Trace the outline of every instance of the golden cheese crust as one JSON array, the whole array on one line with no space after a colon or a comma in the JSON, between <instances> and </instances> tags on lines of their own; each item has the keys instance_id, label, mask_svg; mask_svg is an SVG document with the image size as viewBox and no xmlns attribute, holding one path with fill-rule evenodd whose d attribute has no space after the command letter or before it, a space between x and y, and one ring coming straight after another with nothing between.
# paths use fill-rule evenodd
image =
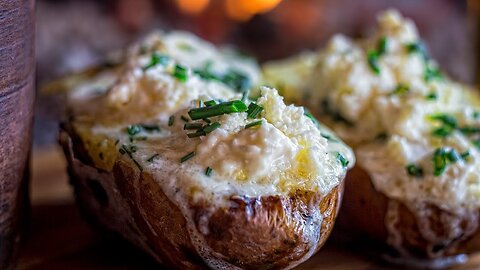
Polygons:
<instances>
[{"instance_id":1,"label":"golden cheese crust","mask_svg":"<svg viewBox=\"0 0 480 270\"><path fill-rule=\"evenodd\" d=\"M319 250L329 236L339 209L343 190L343 183L324 197L312 192L299 191L289 196L270 196L254 198L239 196L231 196L228 208L211 208L211 202L205 201L190 204L196 229L202 234L208 247L214 251L216 257L234 266L245 269L281 269L293 267ZM178 269L204 269L209 267L198 252L187 229L187 221L179 207L167 197L166 193L148 173L140 173L123 161L116 161L112 172L107 172L95 167L83 146L82 142L72 130L64 127L60 134L60 141L68 161L68 169L79 206L86 216L102 227L119 234L152 255L160 262Z\"/></svg>"},{"instance_id":2,"label":"golden cheese crust","mask_svg":"<svg viewBox=\"0 0 480 270\"><path fill-rule=\"evenodd\" d=\"M455 255L472 253L480 250L479 210L462 214L457 214L445 211L432 204L426 204L413 208L406 203L389 198L375 189L368 174L360 166L355 166L348 174L345 181L345 192L342 211L339 217L340 226L356 232L366 234L382 243L387 243L394 248L393 252L405 259L425 259L430 260Z\"/></svg>"}]
</instances>

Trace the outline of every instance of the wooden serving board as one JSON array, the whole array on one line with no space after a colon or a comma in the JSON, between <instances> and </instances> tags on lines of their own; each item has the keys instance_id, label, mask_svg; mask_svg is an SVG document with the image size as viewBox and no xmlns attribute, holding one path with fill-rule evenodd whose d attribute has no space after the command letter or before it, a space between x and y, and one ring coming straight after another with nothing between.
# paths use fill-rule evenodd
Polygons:
<instances>
[{"instance_id":1,"label":"wooden serving board","mask_svg":"<svg viewBox=\"0 0 480 270\"><path fill-rule=\"evenodd\" d=\"M33 270L46 269L50 270L63 269L75 270L86 269L164 269L139 250L120 239L102 235L91 229L87 223L83 220L74 204L72 191L69 185L65 169L66 164L60 149L52 147L48 149L34 150L33 155L31 191L32 210L30 223L17 269L24 270ZM364 247L369 245L363 241L350 242L338 232L334 232L326 245L316 255L296 269L359 270L398 269L379 260L379 256ZM472 256L468 264L454 268L455 270L480 269L480 255Z\"/></svg>"}]
</instances>

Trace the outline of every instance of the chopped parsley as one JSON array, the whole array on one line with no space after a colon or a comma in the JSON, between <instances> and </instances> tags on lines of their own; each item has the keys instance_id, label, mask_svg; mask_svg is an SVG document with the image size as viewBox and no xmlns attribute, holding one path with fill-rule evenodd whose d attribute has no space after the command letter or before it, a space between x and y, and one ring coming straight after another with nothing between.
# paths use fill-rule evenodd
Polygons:
<instances>
[{"instance_id":1,"label":"chopped parsley","mask_svg":"<svg viewBox=\"0 0 480 270\"><path fill-rule=\"evenodd\" d=\"M176 66L175 64L175 70L174 68L173 76L178 79L178 80L182 82L186 82L188 77L187 76L188 72L187 68L177 64Z\"/></svg>"},{"instance_id":2,"label":"chopped parsley","mask_svg":"<svg viewBox=\"0 0 480 270\"><path fill-rule=\"evenodd\" d=\"M247 129L253 127L262 125L262 122L264 121L260 120L259 121L255 121L250 123L246 125L245 124L245 129Z\"/></svg>"},{"instance_id":3,"label":"chopped parsley","mask_svg":"<svg viewBox=\"0 0 480 270\"><path fill-rule=\"evenodd\" d=\"M159 64L165 66L170 62L170 58L168 56L156 53L152 54L150 61L147 65L143 67L143 70L146 70L151 68Z\"/></svg>"},{"instance_id":4,"label":"chopped parsley","mask_svg":"<svg viewBox=\"0 0 480 270\"><path fill-rule=\"evenodd\" d=\"M407 173L411 176L418 177L422 177L423 175L423 169L421 167L414 164L410 164L406 166Z\"/></svg>"},{"instance_id":5,"label":"chopped parsley","mask_svg":"<svg viewBox=\"0 0 480 270\"><path fill-rule=\"evenodd\" d=\"M182 163L190 159L195 156L195 152L191 152L181 158L180 161Z\"/></svg>"},{"instance_id":6,"label":"chopped parsley","mask_svg":"<svg viewBox=\"0 0 480 270\"><path fill-rule=\"evenodd\" d=\"M250 118L257 118L258 115L263 111L263 107L260 106L252 102L248 107L247 113L247 117Z\"/></svg>"},{"instance_id":7,"label":"chopped parsley","mask_svg":"<svg viewBox=\"0 0 480 270\"><path fill-rule=\"evenodd\" d=\"M339 161L343 168L346 168L348 166L349 162L349 160L348 160L339 152L337 152L336 155L337 160Z\"/></svg>"},{"instance_id":8,"label":"chopped parsley","mask_svg":"<svg viewBox=\"0 0 480 270\"><path fill-rule=\"evenodd\" d=\"M367 55L368 63L371 70L377 75L379 75L381 71L380 68L378 61L379 59L379 55L377 51L373 50L372 50L367 53Z\"/></svg>"},{"instance_id":9,"label":"chopped parsley","mask_svg":"<svg viewBox=\"0 0 480 270\"><path fill-rule=\"evenodd\" d=\"M211 176L211 175L213 171L214 170L210 167L207 167L205 171L205 175L207 176Z\"/></svg>"}]
</instances>

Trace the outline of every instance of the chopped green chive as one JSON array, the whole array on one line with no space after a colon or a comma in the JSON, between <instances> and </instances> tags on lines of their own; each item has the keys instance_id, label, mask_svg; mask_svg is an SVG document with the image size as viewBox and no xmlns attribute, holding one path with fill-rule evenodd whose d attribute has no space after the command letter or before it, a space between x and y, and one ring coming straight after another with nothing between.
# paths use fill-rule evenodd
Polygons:
<instances>
[{"instance_id":1,"label":"chopped green chive","mask_svg":"<svg viewBox=\"0 0 480 270\"><path fill-rule=\"evenodd\" d=\"M446 114L435 114L428 117L432 120L438 121L442 123L444 125L440 127L433 130L432 135L440 137L446 137L452 134L454 130L457 126L457 122L456 118L450 115Z\"/></svg>"},{"instance_id":2,"label":"chopped green chive","mask_svg":"<svg viewBox=\"0 0 480 270\"><path fill-rule=\"evenodd\" d=\"M459 129L463 134L467 135L471 135L475 134L480 133L480 127L468 126L463 126L465 127L460 127Z\"/></svg>"},{"instance_id":3,"label":"chopped green chive","mask_svg":"<svg viewBox=\"0 0 480 270\"><path fill-rule=\"evenodd\" d=\"M339 152L337 152L336 155L337 160L339 161L343 168L346 168L348 166L349 162L349 160L348 160Z\"/></svg>"},{"instance_id":4,"label":"chopped green chive","mask_svg":"<svg viewBox=\"0 0 480 270\"><path fill-rule=\"evenodd\" d=\"M215 123L210 124L207 126L203 128L203 131L208 134L209 133L220 127L222 125L218 122L213 122Z\"/></svg>"},{"instance_id":5,"label":"chopped green chive","mask_svg":"<svg viewBox=\"0 0 480 270\"><path fill-rule=\"evenodd\" d=\"M137 147L135 145L131 145L130 147L130 151L131 153L135 153L137 151Z\"/></svg>"},{"instance_id":6,"label":"chopped green chive","mask_svg":"<svg viewBox=\"0 0 480 270\"><path fill-rule=\"evenodd\" d=\"M438 68L434 67L430 64L427 63L426 66L424 73L424 80L427 82L434 80L442 79L443 77L442 73L441 72Z\"/></svg>"},{"instance_id":7,"label":"chopped green chive","mask_svg":"<svg viewBox=\"0 0 480 270\"><path fill-rule=\"evenodd\" d=\"M387 139L388 138L388 134L384 132L380 133L376 136L377 141L378 140L383 141Z\"/></svg>"},{"instance_id":8,"label":"chopped green chive","mask_svg":"<svg viewBox=\"0 0 480 270\"><path fill-rule=\"evenodd\" d=\"M187 68L177 64L175 67L173 75L180 81L182 82L186 82L187 80Z\"/></svg>"},{"instance_id":9,"label":"chopped green chive","mask_svg":"<svg viewBox=\"0 0 480 270\"><path fill-rule=\"evenodd\" d=\"M412 164L410 164L406 166L407 173L411 176L418 177L422 177L423 175L423 169L419 166Z\"/></svg>"},{"instance_id":10,"label":"chopped green chive","mask_svg":"<svg viewBox=\"0 0 480 270\"><path fill-rule=\"evenodd\" d=\"M378 61L379 59L379 54L374 50L372 50L367 53L367 55L368 63L372 71L377 75L381 74L380 73L380 69Z\"/></svg>"},{"instance_id":11,"label":"chopped green chive","mask_svg":"<svg viewBox=\"0 0 480 270\"><path fill-rule=\"evenodd\" d=\"M191 152L181 158L180 161L182 163L190 159L195 156L195 152Z\"/></svg>"},{"instance_id":12,"label":"chopped green chive","mask_svg":"<svg viewBox=\"0 0 480 270\"><path fill-rule=\"evenodd\" d=\"M205 102L204 103L206 107L209 107L217 104L218 103L214 100L210 100Z\"/></svg>"},{"instance_id":13,"label":"chopped green chive","mask_svg":"<svg viewBox=\"0 0 480 270\"><path fill-rule=\"evenodd\" d=\"M263 111L263 107L260 106L252 102L248 107L247 113L247 117L252 119L255 118Z\"/></svg>"},{"instance_id":14,"label":"chopped green chive","mask_svg":"<svg viewBox=\"0 0 480 270\"><path fill-rule=\"evenodd\" d=\"M139 125L129 125L127 128L127 133L131 136L133 136L141 132L141 126Z\"/></svg>"},{"instance_id":15,"label":"chopped green chive","mask_svg":"<svg viewBox=\"0 0 480 270\"><path fill-rule=\"evenodd\" d=\"M238 91L244 91L250 88L251 84L249 77L242 73L238 71L234 70L230 70L222 77L221 81L225 84L229 86Z\"/></svg>"},{"instance_id":16,"label":"chopped green chive","mask_svg":"<svg viewBox=\"0 0 480 270\"><path fill-rule=\"evenodd\" d=\"M434 175L436 176L440 176L445 171L448 164L454 163L460 159L461 157L455 149L437 148L434 153L432 158L434 167Z\"/></svg>"},{"instance_id":17,"label":"chopped green chive","mask_svg":"<svg viewBox=\"0 0 480 270\"><path fill-rule=\"evenodd\" d=\"M210 167L207 167L205 171L205 175L207 176L211 176L211 175L213 171L214 170Z\"/></svg>"},{"instance_id":18,"label":"chopped green chive","mask_svg":"<svg viewBox=\"0 0 480 270\"><path fill-rule=\"evenodd\" d=\"M202 118L202 120L208 124L212 123L211 122L211 120L207 118Z\"/></svg>"},{"instance_id":19,"label":"chopped green chive","mask_svg":"<svg viewBox=\"0 0 480 270\"><path fill-rule=\"evenodd\" d=\"M203 131L198 131L194 133L189 133L186 135L190 138L194 138L204 136L207 134Z\"/></svg>"},{"instance_id":20,"label":"chopped green chive","mask_svg":"<svg viewBox=\"0 0 480 270\"><path fill-rule=\"evenodd\" d=\"M172 126L174 123L175 118L174 115L171 115L168 120L168 126Z\"/></svg>"},{"instance_id":21,"label":"chopped green chive","mask_svg":"<svg viewBox=\"0 0 480 270\"><path fill-rule=\"evenodd\" d=\"M438 98L436 93L434 92L430 92L426 97L427 100L432 100L430 101L437 100L437 98Z\"/></svg>"},{"instance_id":22,"label":"chopped green chive","mask_svg":"<svg viewBox=\"0 0 480 270\"><path fill-rule=\"evenodd\" d=\"M386 53L388 48L388 38L386 37L382 37L378 42L377 47L379 57L380 56Z\"/></svg>"},{"instance_id":23,"label":"chopped green chive","mask_svg":"<svg viewBox=\"0 0 480 270\"><path fill-rule=\"evenodd\" d=\"M184 130L197 130L203 127L203 124L201 123L185 123L184 126Z\"/></svg>"},{"instance_id":24,"label":"chopped green chive","mask_svg":"<svg viewBox=\"0 0 480 270\"><path fill-rule=\"evenodd\" d=\"M444 138L449 136L453 133L454 129L449 127L447 127L443 126L445 127L440 127L433 130L432 133L433 136L440 137Z\"/></svg>"},{"instance_id":25,"label":"chopped green chive","mask_svg":"<svg viewBox=\"0 0 480 270\"><path fill-rule=\"evenodd\" d=\"M463 160L467 160L470 156L470 152L468 150L464 152L460 154L460 155Z\"/></svg>"},{"instance_id":26,"label":"chopped green chive","mask_svg":"<svg viewBox=\"0 0 480 270\"><path fill-rule=\"evenodd\" d=\"M159 54L157 53L153 53L155 54L152 54L149 64L147 64L144 68L143 66L143 70L146 70L151 68L159 64L165 66L169 63L170 59L168 56Z\"/></svg>"},{"instance_id":27,"label":"chopped green chive","mask_svg":"<svg viewBox=\"0 0 480 270\"><path fill-rule=\"evenodd\" d=\"M189 122L191 120L187 119L189 118L183 115L182 114L180 118L185 122Z\"/></svg>"},{"instance_id":28,"label":"chopped green chive","mask_svg":"<svg viewBox=\"0 0 480 270\"><path fill-rule=\"evenodd\" d=\"M153 160L159 156L159 154L156 154L152 155L149 159L148 157L147 162L153 162Z\"/></svg>"},{"instance_id":29,"label":"chopped green chive","mask_svg":"<svg viewBox=\"0 0 480 270\"><path fill-rule=\"evenodd\" d=\"M114 144L115 146L119 143L119 139L117 139Z\"/></svg>"},{"instance_id":30,"label":"chopped green chive","mask_svg":"<svg viewBox=\"0 0 480 270\"><path fill-rule=\"evenodd\" d=\"M397 85L395 89L391 94L394 95L401 95L406 94L410 91L410 87L408 85L400 83L400 84Z\"/></svg>"},{"instance_id":31,"label":"chopped green chive","mask_svg":"<svg viewBox=\"0 0 480 270\"><path fill-rule=\"evenodd\" d=\"M122 148L120 148L119 151L120 154L124 155L126 153L124 149Z\"/></svg>"},{"instance_id":32,"label":"chopped green chive","mask_svg":"<svg viewBox=\"0 0 480 270\"><path fill-rule=\"evenodd\" d=\"M476 139L478 140L473 140L472 143L480 152L480 139Z\"/></svg>"},{"instance_id":33,"label":"chopped green chive","mask_svg":"<svg viewBox=\"0 0 480 270\"><path fill-rule=\"evenodd\" d=\"M262 125L262 122L264 121L260 120L259 121L255 121L250 123L246 125L245 126L246 129L249 128L257 126Z\"/></svg>"},{"instance_id":34,"label":"chopped green chive","mask_svg":"<svg viewBox=\"0 0 480 270\"><path fill-rule=\"evenodd\" d=\"M160 127L157 125L141 124L141 126L145 131L150 132L156 131L160 131Z\"/></svg>"},{"instance_id":35,"label":"chopped green chive","mask_svg":"<svg viewBox=\"0 0 480 270\"><path fill-rule=\"evenodd\" d=\"M194 120L211 117L225 114L243 112L248 110L247 106L240 100L235 100L233 101L225 102L215 105L208 107L197 108L191 109L188 113L191 119Z\"/></svg>"},{"instance_id":36,"label":"chopped green chive","mask_svg":"<svg viewBox=\"0 0 480 270\"><path fill-rule=\"evenodd\" d=\"M472 113L472 117L475 119L476 119L480 118L480 112L479 111L475 111Z\"/></svg>"},{"instance_id":37,"label":"chopped green chive","mask_svg":"<svg viewBox=\"0 0 480 270\"><path fill-rule=\"evenodd\" d=\"M134 158L131 151L129 150L128 150L127 146L123 144L121 150L124 150L119 153L122 153L122 155L126 153L138 168L141 171L143 171L143 169L142 167ZM132 149L133 146L129 147ZM136 148L135 146L135 150L136 152Z\"/></svg>"},{"instance_id":38,"label":"chopped green chive","mask_svg":"<svg viewBox=\"0 0 480 270\"><path fill-rule=\"evenodd\" d=\"M405 45L406 48L408 52L409 53L414 54L412 53L417 53L421 55L425 60L428 59L428 53L426 48L423 42L419 41L415 42L412 42Z\"/></svg>"}]
</instances>

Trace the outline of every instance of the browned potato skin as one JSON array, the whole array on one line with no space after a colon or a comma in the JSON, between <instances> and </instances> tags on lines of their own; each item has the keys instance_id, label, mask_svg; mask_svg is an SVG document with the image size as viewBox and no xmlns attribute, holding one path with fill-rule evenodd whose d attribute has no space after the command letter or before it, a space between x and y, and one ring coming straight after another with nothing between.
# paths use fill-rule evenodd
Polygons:
<instances>
[{"instance_id":1,"label":"browned potato skin","mask_svg":"<svg viewBox=\"0 0 480 270\"><path fill-rule=\"evenodd\" d=\"M341 227L345 229L351 230L355 233L359 233L366 234L377 241L381 244L386 244L388 235L387 229L385 225L385 217L390 199L375 189L368 174L362 168L357 165L348 174L345 181L345 191L342 209L338 221ZM441 215L453 215L433 205L428 206L432 210L432 214L429 218L433 225L433 229L436 235L445 239L449 239L448 243L432 243L423 237L419 231L417 222L414 216L404 204L400 202L399 219L398 227L401 233L403 241L402 246L413 256L420 259L433 259L453 255L477 252L480 250L480 232L478 229L472 236L462 240L449 238L445 232L445 224L442 222ZM428 255L428 246L435 245L436 254ZM463 219L461 223L462 230L464 230L467 220Z\"/></svg>"},{"instance_id":2,"label":"browned potato skin","mask_svg":"<svg viewBox=\"0 0 480 270\"><path fill-rule=\"evenodd\" d=\"M194 247L186 229L186 221L178 207L168 199L164 192L148 173L139 174L124 161L116 161L112 172L103 171L95 168L81 142L74 132L67 128L60 132L60 142L67 158L70 177L75 190L77 201L83 213L91 220L102 227L117 233L149 253L160 262L178 269L204 269L208 268ZM189 205L194 211L194 221L197 228L208 228L209 234L203 234L209 246L225 260L232 264L245 269L281 269L302 258L309 250L308 244L303 235L306 229L318 230L318 221L311 218L315 208L319 207L324 217L321 228L317 251L324 244L332 229L339 208L343 190L343 184L334 189L326 196L322 198L317 193L299 191L289 197L275 196L248 198L237 196L231 198L232 207L216 209L208 219L204 218L210 202L205 202Z\"/></svg>"}]
</instances>

